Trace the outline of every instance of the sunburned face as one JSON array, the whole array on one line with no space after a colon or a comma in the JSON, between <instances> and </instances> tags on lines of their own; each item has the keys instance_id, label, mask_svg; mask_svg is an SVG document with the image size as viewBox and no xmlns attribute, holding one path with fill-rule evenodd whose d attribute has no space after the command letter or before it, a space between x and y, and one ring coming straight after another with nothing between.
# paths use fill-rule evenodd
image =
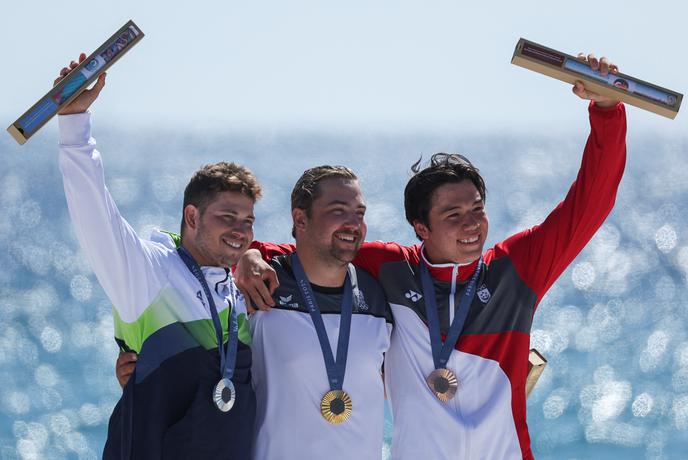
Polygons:
<instances>
[{"instance_id":1,"label":"sunburned face","mask_svg":"<svg viewBox=\"0 0 688 460\"><path fill-rule=\"evenodd\" d=\"M253 226L255 218L253 213L254 201L247 196L238 192L225 191L219 193L216 197L199 216L198 209L194 208L197 224L193 230L192 241L199 264L212 266L231 267L246 250L253 239Z\"/></svg>"},{"instance_id":2,"label":"sunburned face","mask_svg":"<svg viewBox=\"0 0 688 460\"><path fill-rule=\"evenodd\" d=\"M457 263L464 264L472 262L481 256L487 236L489 223L484 207L484 203L477 188L470 180L464 180L460 182L444 184L435 190L431 199L431 207L428 217L428 225L418 222L414 223L414 229L424 242L426 253L432 263Z\"/></svg>"},{"instance_id":3,"label":"sunburned face","mask_svg":"<svg viewBox=\"0 0 688 460\"><path fill-rule=\"evenodd\" d=\"M322 194L313 202L309 216L302 210L297 209L294 213L295 225L303 232L298 242L299 248L311 247L321 260L338 265L347 264L353 260L365 238L367 228L363 217L366 209L358 181L338 178L325 179L319 186Z\"/></svg>"}]
</instances>

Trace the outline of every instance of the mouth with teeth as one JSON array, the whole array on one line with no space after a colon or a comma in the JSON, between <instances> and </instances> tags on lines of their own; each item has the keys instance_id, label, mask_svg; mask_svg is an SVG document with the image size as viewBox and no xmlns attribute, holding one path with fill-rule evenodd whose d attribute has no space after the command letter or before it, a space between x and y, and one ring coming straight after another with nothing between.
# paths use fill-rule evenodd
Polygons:
<instances>
[{"instance_id":1,"label":"mouth with teeth","mask_svg":"<svg viewBox=\"0 0 688 460\"><path fill-rule=\"evenodd\" d=\"M342 241L346 243L355 243L358 241L358 237L356 235L339 233L334 235L337 240Z\"/></svg>"},{"instance_id":2,"label":"mouth with teeth","mask_svg":"<svg viewBox=\"0 0 688 460\"><path fill-rule=\"evenodd\" d=\"M226 239L222 239L222 242L233 249L241 249L243 245L242 244L241 242L231 241L230 241Z\"/></svg>"},{"instance_id":3,"label":"mouth with teeth","mask_svg":"<svg viewBox=\"0 0 688 460\"><path fill-rule=\"evenodd\" d=\"M462 244L474 244L478 242L479 241L479 237L477 234L476 236L464 239L457 240Z\"/></svg>"}]
</instances>

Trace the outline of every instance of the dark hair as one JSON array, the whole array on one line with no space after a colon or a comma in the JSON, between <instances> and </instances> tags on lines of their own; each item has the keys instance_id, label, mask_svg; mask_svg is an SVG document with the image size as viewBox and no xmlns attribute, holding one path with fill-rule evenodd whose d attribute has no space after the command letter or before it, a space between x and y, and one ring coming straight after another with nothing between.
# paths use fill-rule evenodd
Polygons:
<instances>
[{"instance_id":1,"label":"dark hair","mask_svg":"<svg viewBox=\"0 0 688 460\"><path fill-rule=\"evenodd\" d=\"M477 168L465 157L459 154L435 153L431 158L428 165L421 169L420 165L422 158L411 166L413 175L405 187L404 196L405 213L407 221L412 225L417 221L429 227L428 217L431 206L431 201L435 190L444 184L461 182L468 179L475 185L484 203L486 199L486 189L484 181Z\"/></svg>"},{"instance_id":2,"label":"dark hair","mask_svg":"<svg viewBox=\"0 0 688 460\"><path fill-rule=\"evenodd\" d=\"M291 209L303 209L308 217L310 215L313 203L321 195L320 183L325 180L329 179L338 178L348 180L358 180L357 176L350 168L343 166L337 166L323 165L306 170L297 181L291 193ZM295 229L292 227L292 236L295 236Z\"/></svg>"},{"instance_id":3,"label":"dark hair","mask_svg":"<svg viewBox=\"0 0 688 460\"><path fill-rule=\"evenodd\" d=\"M245 195L255 202L262 196L262 188L251 171L244 167L235 163L222 162L206 165L195 172L184 190L183 210L190 204L198 208L202 214L210 203L216 198L217 194L227 191L236 192ZM184 218L182 215L181 231L182 237L184 233Z\"/></svg>"}]
</instances>

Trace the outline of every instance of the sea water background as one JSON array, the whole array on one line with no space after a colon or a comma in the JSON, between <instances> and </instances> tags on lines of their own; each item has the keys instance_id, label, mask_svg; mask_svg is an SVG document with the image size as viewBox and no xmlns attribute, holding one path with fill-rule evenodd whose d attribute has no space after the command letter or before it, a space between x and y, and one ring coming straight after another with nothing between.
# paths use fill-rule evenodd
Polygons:
<instances>
[{"instance_id":1,"label":"sea water background","mask_svg":"<svg viewBox=\"0 0 688 460\"><path fill-rule=\"evenodd\" d=\"M531 342L550 362L528 403L528 419L535 455L541 459L685 458L688 441L688 315L686 280L688 272L688 175L688 138L630 131L628 166L614 211L592 241L545 296L534 319ZM348 164L359 174L368 203L368 239L394 240L411 244L414 236L403 218L402 193L411 162L437 151L459 151L469 156L483 172L488 185L487 207L491 221L489 244L541 221L565 194L577 171L588 127L583 123L559 135L512 134L472 135L460 132L404 134L304 132L300 133L250 132L211 136L177 131L137 132L96 124L95 132L106 166L106 181L123 214L142 236L155 227L178 229L182 191L191 173L204 163L230 159L251 167L265 187L265 198L257 205L256 239L290 241L289 191L304 168L323 163ZM109 303L74 239L57 167L54 123L20 149L8 136L0 136L0 248L0 458L100 458L108 417L121 392L113 372L117 354ZM388 414L384 458L388 457L391 422Z\"/></svg>"}]
</instances>

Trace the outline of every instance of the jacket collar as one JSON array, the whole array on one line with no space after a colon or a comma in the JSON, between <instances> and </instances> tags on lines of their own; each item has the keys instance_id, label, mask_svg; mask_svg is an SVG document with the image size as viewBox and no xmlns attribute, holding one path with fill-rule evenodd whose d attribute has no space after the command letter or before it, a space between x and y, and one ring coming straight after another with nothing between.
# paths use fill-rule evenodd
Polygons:
<instances>
[{"instance_id":1,"label":"jacket collar","mask_svg":"<svg viewBox=\"0 0 688 460\"><path fill-rule=\"evenodd\" d=\"M448 263L436 264L431 263L426 256L424 245L420 247L421 263L423 263L427 266L432 277L438 281L451 282L453 277L454 270L458 268L457 279L460 281L467 281L475 270L480 259L476 259L475 261L469 263L463 264Z\"/></svg>"}]
</instances>

